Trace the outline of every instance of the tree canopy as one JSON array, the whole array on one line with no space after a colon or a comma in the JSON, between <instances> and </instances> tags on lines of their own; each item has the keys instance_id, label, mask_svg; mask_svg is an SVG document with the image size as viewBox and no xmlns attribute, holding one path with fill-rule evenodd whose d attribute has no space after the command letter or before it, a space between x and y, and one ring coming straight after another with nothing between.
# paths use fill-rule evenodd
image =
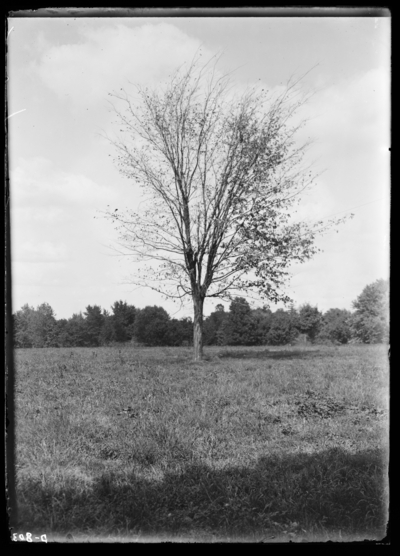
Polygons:
<instances>
[{"instance_id":1,"label":"tree canopy","mask_svg":"<svg viewBox=\"0 0 400 556\"><path fill-rule=\"evenodd\" d=\"M351 328L351 312L343 309L329 309L323 316L321 322L321 327L317 339L320 340L328 340L331 342L342 344L346 344L352 337Z\"/></svg>"},{"instance_id":2,"label":"tree canopy","mask_svg":"<svg viewBox=\"0 0 400 556\"><path fill-rule=\"evenodd\" d=\"M137 340L148 345L164 345L164 338L167 333L170 318L167 312L162 307L154 306L152 307L148 306L138 312L135 319L134 328L134 333Z\"/></svg>"},{"instance_id":3,"label":"tree canopy","mask_svg":"<svg viewBox=\"0 0 400 556\"><path fill-rule=\"evenodd\" d=\"M353 303L355 311L352 317L352 326L354 336L364 343L378 343L388 341L389 331L389 284L387 280L380 279L371 284L367 285L362 292Z\"/></svg>"},{"instance_id":4,"label":"tree canopy","mask_svg":"<svg viewBox=\"0 0 400 556\"><path fill-rule=\"evenodd\" d=\"M322 316L317 307L313 307L308 303L300 306L298 327L301 332L306 334L308 339L313 343L320 329Z\"/></svg>"},{"instance_id":5,"label":"tree canopy","mask_svg":"<svg viewBox=\"0 0 400 556\"><path fill-rule=\"evenodd\" d=\"M14 315L15 343L21 347L47 347L53 344L54 329L56 321L54 311L48 303L43 303L35 309L26 304L18 311Z\"/></svg>"}]
</instances>

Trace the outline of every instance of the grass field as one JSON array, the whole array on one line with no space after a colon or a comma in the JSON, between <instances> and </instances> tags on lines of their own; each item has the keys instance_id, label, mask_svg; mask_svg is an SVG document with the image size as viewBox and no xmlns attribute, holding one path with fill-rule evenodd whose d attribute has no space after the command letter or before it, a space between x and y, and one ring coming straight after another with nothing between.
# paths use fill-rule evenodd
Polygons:
<instances>
[{"instance_id":1,"label":"grass field","mask_svg":"<svg viewBox=\"0 0 400 556\"><path fill-rule=\"evenodd\" d=\"M16 468L19 520L16 533L46 534L49 541L71 538L82 541L158 541L163 540L275 542L288 541L382 539L386 533L388 502L388 367L386 346L360 346L288 348L206 348L206 361L194 364L190 348L94 348L16 350Z\"/></svg>"}]
</instances>

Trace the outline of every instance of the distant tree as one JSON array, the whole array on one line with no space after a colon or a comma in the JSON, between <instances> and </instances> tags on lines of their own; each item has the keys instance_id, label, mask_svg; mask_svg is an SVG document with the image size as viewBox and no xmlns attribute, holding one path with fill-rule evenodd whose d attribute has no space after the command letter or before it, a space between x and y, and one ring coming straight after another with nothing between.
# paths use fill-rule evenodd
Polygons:
<instances>
[{"instance_id":1,"label":"distant tree","mask_svg":"<svg viewBox=\"0 0 400 556\"><path fill-rule=\"evenodd\" d=\"M50 347L55 345L55 333L56 321L55 314L51 306L47 303L44 303L37 307L37 327L38 337L40 338L39 343L42 345L39 347Z\"/></svg>"},{"instance_id":2,"label":"distant tree","mask_svg":"<svg viewBox=\"0 0 400 556\"><path fill-rule=\"evenodd\" d=\"M14 327L14 343L15 347L29 348L33 346L33 340L31 334L33 315L35 310L34 307L30 307L27 303L22 308L13 315Z\"/></svg>"},{"instance_id":3,"label":"distant tree","mask_svg":"<svg viewBox=\"0 0 400 556\"><path fill-rule=\"evenodd\" d=\"M138 341L151 346L162 345L166 345L168 328L170 318L167 312L162 307L154 306L148 306L143 309L138 311L137 312L134 324L134 336Z\"/></svg>"},{"instance_id":4,"label":"distant tree","mask_svg":"<svg viewBox=\"0 0 400 556\"><path fill-rule=\"evenodd\" d=\"M221 329L223 323L226 319L228 317L228 313L226 313L222 304L218 304L213 312L204 320L203 333L203 341L205 345L218 345L219 332Z\"/></svg>"},{"instance_id":5,"label":"distant tree","mask_svg":"<svg viewBox=\"0 0 400 556\"><path fill-rule=\"evenodd\" d=\"M275 313L272 314L271 325L267 337L267 343L270 345L285 345L293 342L298 337L297 318L296 311L292 310L290 311L286 311L282 309L278 309Z\"/></svg>"},{"instance_id":6,"label":"distant tree","mask_svg":"<svg viewBox=\"0 0 400 556\"><path fill-rule=\"evenodd\" d=\"M380 279L371 284L367 285L355 301L353 301L354 312L351 321L351 326L354 337L364 343L379 343L388 341L389 333L389 284L387 280Z\"/></svg>"},{"instance_id":7,"label":"distant tree","mask_svg":"<svg viewBox=\"0 0 400 556\"><path fill-rule=\"evenodd\" d=\"M167 329L163 339L163 341L166 345L173 346L180 346L184 344L189 345L192 343L193 337L193 324L191 318L184 318L180 319L169 319Z\"/></svg>"},{"instance_id":8,"label":"distant tree","mask_svg":"<svg viewBox=\"0 0 400 556\"><path fill-rule=\"evenodd\" d=\"M14 315L14 339L16 347L34 347L38 348L45 347L50 347L56 344L56 321L53 309L48 303L43 303L35 309L27 304L23 306L21 310Z\"/></svg>"},{"instance_id":9,"label":"distant tree","mask_svg":"<svg viewBox=\"0 0 400 556\"><path fill-rule=\"evenodd\" d=\"M81 313L73 314L71 318L68 319L66 328L66 332L68 340L68 347L87 347L91 345L90 340L87 334L87 328L85 319Z\"/></svg>"},{"instance_id":10,"label":"distant tree","mask_svg":"<svg viewBox=\"0 0 400 556\"><path fill-rule=\"evenodd\" d=\"M60 319L56 321L55 328L55 347L71 347L69 336L68 329L68 319Z\"/></svg>"},{"instance_id":11,"label":"distant tree","mask_svg":"<svg viewBox=\"0 0 400 556\"><path fill-rule=\"evenodd\" d=\"M335 343L346 344L350 340L352 335L351 326L351 312L343 309L334 308L329 310L323 314L320 330L316 339L317 341L322 340L328 340Z\"/></svg>"},{"instance_id":12,"label":"distant tree","mask_svg":"<svg viewBox=\"0 0 400 556\"><path fill-rule=\"evenodd\" d=\"M96 305L92 306L88 305L86 309L84 314L85 318L86 331L85 338L89 346L99 346L101 342L101 333L104 321L104 316L102 313L101 307Z\"/></svg>"},{"instance_id":13,"label":"distant tree","mask_svg":"<svg viewBox=\"0 0 400 556\"><path fill-rule=\"evenodd\" d=\"M272 321L272 312L267 308L259 308L251 311L251 317L253 322L255 343L257 345L263 345L267 343L267 339L268 333L271 327Z\"/></svg>"},{"instance_id":14,"label":"distant tree","mask_svg":"<svg viewBox=\"0 0 400 556\"><path fill-rule=\"evenodd\" d=\"M113 316L107 310L103 309L103 322L99 338L101 345L107 345L114 341L115 341L115 337L114 322Z\"/></svg>"},{"instance_id":15,"label":"distant tree","mask_svg":"<svg viewBox=\"0 0 400 556\"><path fill-rule=\"evenodd\" d=\"M298 311L295 307L293 303L291 303L287 312L288 312L289 315L292 323L292 326L297 329L299 329L299 322L300 316Z\"/></svg>"},{"instance_id":16,"label":"distant tree","mask_svg":"<svg viewBox=\"0 0 400 556\"><path fill-rule=\"evenodd\" d=\"M222 330L224 338L224 343L231 345L255 345L257 336L256 331L256 324L252 317L252 313L251 308L247 300L241 297L237 297L230 303L229 313L222 326Z\"/></svg>"},{"instance_id":17,"label":"distant tree","mask_svg":"<svg viewBox=\"0 0 400 556\"><path fill-rule=\"evenodd\" d=\"M318 309L317 307L313 307L308 303L301 306L299 312L298 327L299 331L307 335L307 338L313 343L320 329L322 317L322 313Z\"/></svg>"},{"instance_id":18,"label":"distant tree","mask_svg":"<svg viewBox=\"0 0 400 556\"><path fill-rule=\"evenodd\" d=\"M130 340L133 335L133 327L135 319L136 311L135 307L122 301L117 301L112 305L113 317L112 321L113 323L113 339L117 342L125 342Z\"/></svg>"},{"instance_id":19,"label":"distant tree","mask_svg":"<svg viewBox=\"0 0 400 556\"><path fill-rule=\"evenodd\" d=\"M182 342L182 344L191 345L193 344L193 321L191 317L185 317L181 319L180 320L180 327Z\"/></svg>"}]
</instances>

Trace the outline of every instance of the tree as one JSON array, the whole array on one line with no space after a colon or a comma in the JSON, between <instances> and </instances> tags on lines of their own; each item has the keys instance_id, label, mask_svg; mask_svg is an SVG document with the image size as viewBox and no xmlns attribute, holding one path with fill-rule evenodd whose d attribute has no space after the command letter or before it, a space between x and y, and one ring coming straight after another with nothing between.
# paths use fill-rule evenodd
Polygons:
<instances>
[{"instance_id":1,"label":"tree","mask_svg":"<svg viewBox=\"0 0 400 556\"><path fill-rule=\"evenodd\" d=\"M367 285L357 299L353 302L354 312L351 325L354 336L359 340L365 343L379 343L388 341L389 333L389 284L387 280L380 279L371 284Z\"/></svg>"},{"instance_id":2,"label":"tree","mask_svg":"<svg viewBox=\"0 0 400 556\"><path fill-rule=\"evenodd\" d=\"M38 339L38 347L52 347L55 343L55 332L56 320L54 311L51 306L47 303L43 303L37 307L36 332Z\"/></svg>"},{"instance_id":3,"label":"tree","mask_svg":"<svg viewBox=\"0 0 400 556\"><path fill-rule=\"evenodd\" d=\"M133 335L133 327L135 319L136 311L135 307L122 301L117 301L112 305L113 317L113 339L118 342L125 342L131 339Z\"/></svg>"},{"instance_id":4,"label":"tree","mask_svg":"<svg viewBox=\"0 0 400 556\"><path fill-rule=\"evenodd\" d=\"M134 325L134 336L138 341L151 346L162 345L166 345L166 337L168 330L168 326L170 318L167 312L162 307L154 306L152 307L148 306L137 312Z\"/></svg>"},{"instance_id":5,"label":"tree","mask_svg":"<svg viewBox=\"0 0 400 556\"><path fill-rule=\"evenodd\" d=\"M142 212L109 210L105 214L116 225L120 235L119 244L124 254L131 254L135 260L142 263L132 281L141 286L149 287L177 300L189 295L192 299L194 314L194 360L202 358L202 334L204 301L207 296L231 300L234 292L256 293L271 301L289 301L282 289L289 275L288 268L292 262L303 262L316 254L315 238L332 224L295 222L293 208L303 190L313 182L314 177L302 161L308 145L295 142L296 133L305 122L295 122L295 116L309 96L299 94L301 80L290 80L284 91L273 97L263 90L253 89L235 97L231 92L229 75L219 75L215 65L199 67L198 57L186 69L178 70L166 84L153 89L137 87L137 100L124 93L111 95L124 103L125 109L114 106L122 136L112 141L117 151L117 163L122 174L142 186L148 203Z\"/></svg>"},{"instance_id":6,"label":"tree","mask_svg":"<svg viewBox=\"0 0 400 556\"><path fill-rule=\"evenodd\" d=\"M55 345L56 321L53 309L48 303L43 303L35 309L27 304L23 306L21 310L14 315L14 334L16 347L33 347L37 348L44 347L48 347Z\"/></svg>"},{"instance_id":7,"label":"tree","mask_svg":"<svg viewBox=\"0 0 400 556\"><path fill-rule=\"evenodd\" d=\"M254 334L255 340L255 345L263 345L267 343L267 336L271 326L272 320L272 311L267 308L259 308L252 311L252 317L254 324L255 330Z\"/></svg>"},{"instance_id":8,"label":"tree","mask_svg":"<svg viewBox=\"0 0 400 556\"><path fill-rule=\"evenodd\" d=\"M55 341L54 343L55 347L70 347L71 345L69 336L68 331L68 319L60 319L56 321L55 328Z\"/></svg>"},{"instance_id":9,"label":"tree","mask_svg":"<svg viewBox=\"0 0 400 556\"><path fill-rule=\"evenodd\" d=\"M31 324L33 316L35 309L27 304L25 304L22 308L13 315L14 323L13 329L14 331L14 339L15 347L20 347L25 348L32 347L33 343L31 333Z\"/></svg>"},{"instance_id":10,"label":"tree","mask_svg":"<svg viewBox=\"0 0 400 556\"><path fill-rule=\"evenodd\" d=\"M230 345L254 345L256 342L256 322L252 319L252 315L250 306L246 299L238 297L231 302L228 316L224 321L222 328L224 339L224 343Z\"/></svg>"},{"instance_id":11,"label":"tree","mask_svg":"<svg viewBox=\"0 0 400 556\"><path fill-rule=\"evenodd\" d=\"M267 337L267 343L270 345L285 345L293 342L298 337L298 330L296 325L298 321L298 316L293 308L289 311L285 311L282 309L278 309L272 316L272 321Z\"/></svg>"},{"instance_id":12,"label":"tree","mask_svg":"<svg viewBox=\"0 0 400 556\"><path fill-rule=\"evenodd\" d=\"M332 342L336 342L342 344L346 344L351 338L351 315L350 311L334 308L327 311L322 317L321 328L317 338L320 340L328 340Z\"/></svg>"},{"instance_id":13,"label":"tree","mask_svg":"<svg viewBox=\"0 0 400 556\"><path fill-rule=\"evenodd\" d=\"M99 346L101 342L100 338L103 325L104 321L104 316L102 313L101 307L96 305L92 306L88 305L86 308L84 315L85 316L86 340L89 346Z\"/></svg>"},{"instance_id":14,"label":"tree","mask_svg":"<svg viewBox=\"0 0 400 556\"><path fill-rule=\"evenodd\" d=\"M114 341L115 341L114 317L114 315L110 315L107 310L103 309L103 320L102 327L100 332L99 339L101 345L107 345Z\"/></svg>"},{"instance_id":15,"label":"tree","mask_svg":"<svg viewBox=\"0 0 400 556\"><path fill-rule=\"evenodd\" d=\"M225 319L228 318L228 313L226 313L222 304L218 304L213 312L204 320L203 339L205 345L215 345L219 344L218 337L219 339L219 332Z\"/></svg>"},{"instance_id":16,"label":"tree","mask_svg":"<svg viewBox=\"0 0 400 556\"><path fill-rule=\"evenodd\" d=\"M193 335L193 324L190 318L183 318L181 319L169 319L166 332L163 338L164 343L169 346L173 346L190 345Z\"/></svg>"},{"instance_id":17,"label":"tree","mask_svg":"<svg viewBox=\"0 0 400 556\"><path fill-rule=\"evenodd\" d=\"M73 314L68 320L66 329L69 345L68 347L86 347L90 345L90 340L87 335L87 330L86 321L81 312L77 314Z\"/></svg>"},{"instance_id":18,"label":"tree","mask_svg":"<svg viewBox=\"0 0 400 556\"><path fill-rule=\"evenodd\" d=\"M303 333L307 334L307 338L313 343L320 329L321 322L322 318L322 314L317 307L313 307L308 303L300 306L298 325L298 329Z\"/></svg>"}]
</instances>

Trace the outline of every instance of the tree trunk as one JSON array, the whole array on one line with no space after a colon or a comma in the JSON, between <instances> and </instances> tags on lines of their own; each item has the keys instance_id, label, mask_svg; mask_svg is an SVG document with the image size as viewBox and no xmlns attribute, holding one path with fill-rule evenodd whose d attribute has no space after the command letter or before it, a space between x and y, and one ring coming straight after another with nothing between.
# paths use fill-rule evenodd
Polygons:
<instances>
[{"instance_id":1,"label":"tree trunk","mask_svg":"<svg viewBox=\"0 0 400 556\"><path fill-rule=\"evenodd\" d=\"M204 298L197 295L193 295L194 316L193 335L194 356L194 360L197 361L201 360L203 356L203 312Z\"/></svg>"}]
</instances>

